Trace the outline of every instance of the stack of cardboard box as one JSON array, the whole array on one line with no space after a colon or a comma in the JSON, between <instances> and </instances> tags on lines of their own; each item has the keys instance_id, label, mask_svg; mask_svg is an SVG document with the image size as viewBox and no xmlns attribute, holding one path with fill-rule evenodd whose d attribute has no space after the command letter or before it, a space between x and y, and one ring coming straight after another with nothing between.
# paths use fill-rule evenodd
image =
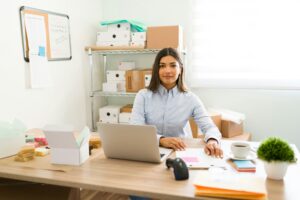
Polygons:
<instances>
[{"instance_id":1,"label":"stack of cardboard box","mask_svg":"<svg viewBox=\"0 0 300 200\"><path fill-rule=\"evenodd\" d=\"M102 27L101 31L97 32L97 40L96 45L99 46L129 46L131 37L130 23L121 23L119 24L112 24Z\"/></svg>"},{"instance_id":2,"label":"stack of cardboard box","mask_svg":"<svg viewBox=\"0 0 300 200\"><path fill-rule=\"evenodd\" d=\"M97 39L96 44L97 46L110 47L129 47L129 46L141 48L145 48L146 40L146 32L131 32L131 24L129 23L120 23L116 24L111 24L101 27L101 29L97 34Z\"/></svg>"},{"instance_id":3,"label":"stack of cardboard box","mask_svg":"<svg viewBox=\"0 0 300 200\"><path fill-rule=\"evenodd\" d=\"M144 88L148 86L150 83L151 78L152 74L152 69L144 69L140 70L130 70L126 71L126 92L138 92L139 90Z\"/></svg>"},{"instance_id":4,"label":"stack of cardboard box","mask_svg":"<svg viewBox=\"0 0 300 200\"><path fill-rule=\"evenodd\" d=\"M177 48L180 52L183 48L183 31L181 26L177 25L173 26L158 26L148 27L147 32L147 48L152 49L160 49L168 47Z\"/></svg>"},{"instance_id":5,"label":"stack of cardboard box","mask_svg":"<svg viewBox=\"0 0 300 200\"><path fill-rule=\"evenodd\" d=\"M231 138L237 136L242 135L244 131L243 128L243 122L239 123L236 123L232 121L222 119L221 114L212 112L213 113L209 113L212 120L218 128L221 133L223 138ZM189 121L193 135L194 138L198 137L201 132L198 128L198 127L194 120L191 118Z\"/></svg>"},{"instance_id":6,"label":"stack of cardboard box","mask_svg":"<svg viewBox=\"0 0 300 200\"><path fill-rule=\"evenodd\" d=\"M99 116L100 120L98 121L105 123L129 123L131 118L132 104L127 104L129 105L122 106L112 105L101 107L99 110Z\"/></svg>"}]
</instances>

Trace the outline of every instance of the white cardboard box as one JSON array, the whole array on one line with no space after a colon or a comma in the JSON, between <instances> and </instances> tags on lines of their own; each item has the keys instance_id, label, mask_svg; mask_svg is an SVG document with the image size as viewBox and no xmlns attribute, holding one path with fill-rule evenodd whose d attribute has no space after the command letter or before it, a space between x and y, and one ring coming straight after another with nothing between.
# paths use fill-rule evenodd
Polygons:
<instances>
[{"instance_id":1,"label":"white cardboard box","mask_svg":"<svg viewBox=\"0 0 300 200\"><path fill-rule=\"evenodd\" d=\"M135 62L131 61L121 61L118 66L118 69L121 70L131 70L135 69Z\"/></svg>"},{"instance_id":2,"label":"white cardboard box","mask_svg":"<svg viewBox=\"0 0 300 200\"><path fill-rule=\"evenodd\" d=\"M61 125L46 125L44 128L44 132L47 140L51 149L50 152L51 159L51 163L56 164L77 165L81 164L88 159L89 155L89 139L90 133L89 128L85 127L78 136L76 140L75 136L73 126Z\"/></svg>"},{"instance_id":3,"label":"white cardboard box","mask_svg":"<svg viewBox=\"0 0 300 200\"><path fill-rule=\"evenodd\" d=\"M130 44L130 46L135 47L139 47L144 48L146 46L146 42L144 41L131 41Z\"/></svg>"},{"instance_id":4,"label":"white cardboard box","mask_svg":"<svg viewBox=\"0 0 300 200\"><path fill-rule=\"evenodd\" d=\"M125 41L129 42L131 39L131 37L130 32L126 31L108 31L106 32L97 32L97 41L99 42L116 41Z\"/></svg>"},{"instance_id":5,"label":"white cardboard box","mask_svg":"<svg viewBox=\"0 0 300 200\"><path fill-rule=\"evenodd\" d=\"M145 75L144 79L145 87L148 87L150 83L152 75L148 74L146 75Z\"/></svg>"},{"instance_id":6,"label":"white cardboard box","mask_svg":"<svg viewBox=\"0 0 300 200\"><path fill-rule=\"evenodd\" d=\"M105 106L100 108L99 111L99 116L100 122L107 123L118 123L119 121L119 115L121 106L113 105L108 105L110 106Z\"/></svg>"},{"instance_id":7,"label":"white cardboard box","mask_svg":"<svg viewBox=\"0 0 300 200\"><path fill-rule=\"evenodd\" d=\"M131 113L125 112L123 112L119 114L119 123L130 123L131 117Z\"/></svg>"},{"instance_id":8,"label":"white cardboard box","mask_svg":"<svg viewBox=\"0 0 300 200\"><path fill-rule=\"evenodd\" d=\"M106 74L107 80L108 82L115 81L124 81L126 80L126 76L125 75L126 71L124 70L107 70Z\"/></svg>"},{"instance_id":9,"label":"white cardboard box","mask_svg":"<svg viewBox=\"0 0 300 200\"><path fill-rule=\"evenodd\" d=\"M146 40L146 32L132 32L131 35L131 40L132 42L143 41L145 42Z\"/></svg>"},{"instance_id":10,"label":"white cardboard box","mask_svg":"<svg viewBox=\"0 0 300 200\"><path fill-rule=\"evenodd\" d=\"M131 27L130 23L120 23L116 24L112 24L108 25L107 26L108 31L129 31L129 32L131 31Z\"/></svg>"},{"instance_id":11,"label":"white cardboard box","mask_svg":"<svg viewBox=\"0 0 300 200\"><path fill-rule=\"evenodd\" d=\"M106 82L102 84L102 90L106 92L125 92L126 90L126 86L125 81L109 81L111 82Z\"/></svg>"},{"instance_id":12,"label":"white cardboard box","mask_svg":"<svg viewBox=\"0 0 300 200\"><path fill-rule=\"evenodd\" d=\"M112 47L123 47L121 46L125 47L126 46L127 48L130 44L130 42L125 40L126 41L122 40L119 40L121 41L98 41L96 42L96 46Z\"/></svg>"}]
</instances>

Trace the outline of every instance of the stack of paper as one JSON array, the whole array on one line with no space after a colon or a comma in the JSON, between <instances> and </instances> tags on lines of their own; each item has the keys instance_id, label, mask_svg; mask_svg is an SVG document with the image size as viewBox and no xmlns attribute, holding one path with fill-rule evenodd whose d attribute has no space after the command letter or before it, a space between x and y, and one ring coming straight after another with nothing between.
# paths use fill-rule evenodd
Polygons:
<instances>
[{"instance_id":1,"label":"stack of paper","mask_svg":"<svg viewBox=\"0 0 300 200\"><path fill-rule=\"evenodd\" d=\"M252 161L248 160L233 160L233 165L236 170L240 172L256 172L256 167L254 163Z\"/></svg>"},{"instance_id":2,"label":"stack of paper","mask_svg":"<svg viewBox=\"0 0 300 200\"><path fill-rule=\"evenodd\" d=\"M218 197L234 199L243 199L262 200L267 199L267 195L265 185L265 178L252 175L244 176L246 174L238 174L226 171L223 170L221 173L216 173L209 171L201 171L196 179L194 183L195 187L195 193L197 196Z\"/></svg>"},{"instance_id":3,"label":"stack of paper","mask_svg":"<svg viewBox=\"0 0 300 200\"><path fill-rule=\"evenodd\" d=\"M215 167L226 168L227 166L225 158L218 158L207 155L204 151L204 148L187 148L183 151L176 151L176 157L178 157L184 160L188 168L192 168L196 169L201 168L207 169L211 167Z\"/></svg>"}]
</instances>

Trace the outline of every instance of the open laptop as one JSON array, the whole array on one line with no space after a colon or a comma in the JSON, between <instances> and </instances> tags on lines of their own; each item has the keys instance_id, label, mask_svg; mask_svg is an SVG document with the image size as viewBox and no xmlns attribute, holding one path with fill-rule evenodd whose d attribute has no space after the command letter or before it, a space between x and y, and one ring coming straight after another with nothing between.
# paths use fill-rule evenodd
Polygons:
<instances>
[{"instance_id":1,"label":"open laptop","mask_svg":"<svg viewBox=\"0 0 300 200\"><path fill-rule=\"evenodd\" d=\"M102 123L98 122L98 130L101 139L104 152L107 158L113 158L131 160L150 162L159 163L164 161L172 151L172 149L169 149L160 147L157 140L156 127L151 125L136 125L124 124L106 123Z\"/></svg>"}]
</instances>

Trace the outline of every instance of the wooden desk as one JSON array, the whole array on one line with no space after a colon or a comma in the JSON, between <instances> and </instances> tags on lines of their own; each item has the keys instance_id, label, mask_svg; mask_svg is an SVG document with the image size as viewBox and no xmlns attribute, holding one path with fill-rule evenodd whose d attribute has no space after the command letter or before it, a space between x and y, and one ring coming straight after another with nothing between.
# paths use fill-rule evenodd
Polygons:
<instances>
[{"instance_id":1,"label":"wooden desk","mask_svg":"<svg viewBox=\"0 0 300 200\"><path fill-rule=\"evenodd\" d=\"M21 180L71 187L118 193L123 194L128 194L149 197L160 199L204 199L199 197L194 197L194 191L193 182L197 174L198 170L190 170L190 179L183 181L175 181L173 172L165 167L165 163L157 164L130 161L113 159L105 159L102 149L93 152L93 156L81 166L73 166L69 167L63 166L61 171L57 170L61 166L56 166L56 170L39 169L38 165L29 165L26 167L17 166L12 163L7 162L8 159L0 160L0 177ZM299 163L289 167L287 175L283 181L278 181L266 180L266 184L270 200L285 200L298 199L298 190L300 183L300 166ZM185 142L191 147L198 147L204 144L198 139L189 139ZM31 163L37 163L42 162L44 167L49 164L49 157L42 158L38 158ZM262 163L257 161L257 173L264 173ZM231 141L223 141L224 144L229 144Z\"/></svg>"}]
</instances>

